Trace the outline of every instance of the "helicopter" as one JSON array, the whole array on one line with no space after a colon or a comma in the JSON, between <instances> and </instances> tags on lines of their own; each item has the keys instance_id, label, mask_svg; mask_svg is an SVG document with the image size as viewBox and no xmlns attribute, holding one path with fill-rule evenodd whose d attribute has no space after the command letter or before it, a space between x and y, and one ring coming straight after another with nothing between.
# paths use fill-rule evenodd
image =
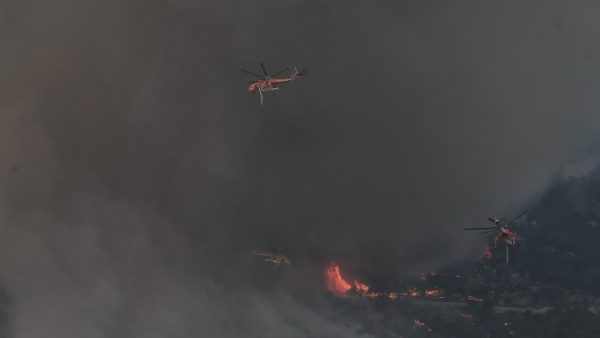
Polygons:
<instances>
[{"instance_id":1,"label":"helicopter","mask_svg":"<svg viewBox=\"0 0 600 338\"><path fill-rule=\"evenodd\" d=\"M482 227L464 228L462 229L467 231L478 230L486 230L481 233L484 234L498 231L498 235L494 237L494 247L496 247L499 239L503 241L506 245L506 263L508 266L509 260L509 249L520 245L519 238L517 234L513 232L510 226L516 221L522 217L526 212L526 210L506 224L503 219L493 218L488 218L487 220L493 223L496 226L488 227Z\"/></svg>"},{"instance_id":2,"label":"helicopter","mask_svg":"<svg viewBox=\"0 0 600 338\"><path fill-rule=\"evenodd\" d=\"M279 75L290 70L290 68L286 68L271 75L267 71L263 63L260 61L261 70L262 68L263 75L258 74L244 69L239 70L243 72L254 76L260 78L259 80L251 81L248 90L251 93L259 92L260 96L260 104L263 105L263 92L272 91L274 96L276 90L279 90L279 85L281 84L293 82L297 81L299 78L305 74L305 70L301 68L299 69L295 67L293 69L293 73L288 77L275 78Z\"/></svg>"},{"instance_id":3,"label":"helicopter","mask_svg":"<svg viewBox=\"0 0 600 338\"><path fill-rule=\"evenodd\" d=\"M275 269L282 263L284 263L291 267L291 261L287 256L279 254L275 254L268 252L259 252L252 250L252 254L256 256L261 256L265 257L264 260L266 262L270 262L275 263L274 269Z\"/></svg>"}]
</instances>

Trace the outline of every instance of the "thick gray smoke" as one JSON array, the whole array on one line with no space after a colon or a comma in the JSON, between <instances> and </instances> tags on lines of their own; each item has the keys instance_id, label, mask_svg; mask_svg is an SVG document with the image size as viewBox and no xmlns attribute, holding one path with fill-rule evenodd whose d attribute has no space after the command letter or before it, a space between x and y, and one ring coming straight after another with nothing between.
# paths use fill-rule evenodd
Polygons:
<instances>
[{"instance_id":1,"label":"thick gray smoke","mask_svg":"<svg viewBox=\"0 0 600 338\"><path fill-rule=\"evenodd\" d=\"M533 1L472 2L380 1L376 2L264 0L259 2L170 0L78 1L5 0L0 5L0 160L0 283L7 320L3 333L16 338L53 337L361 337L360 331L340 322L322 294L322 267L336 259L367 279L393 281L410 274L435 268L469 254L478 244L458 229L478 224L487 217L516 213L527 200L544 190L565 161L585 156L600 131L598 84L600 80L597 4L590 2ZM261 59L272 71L289 66L305 66L309 75L258 105L258 97L246 93L247 77L236 69L257 70ZM295 262L293 269L272 271L249 255L253 247L287 252Z\"/></svg>"}]
</instances>

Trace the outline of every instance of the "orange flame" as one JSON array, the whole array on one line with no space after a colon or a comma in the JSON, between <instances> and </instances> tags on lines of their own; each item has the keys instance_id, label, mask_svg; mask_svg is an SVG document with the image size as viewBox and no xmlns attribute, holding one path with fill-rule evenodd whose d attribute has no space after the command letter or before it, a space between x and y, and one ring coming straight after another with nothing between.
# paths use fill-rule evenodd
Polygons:
<instances>
[{"instance_id":1,"label":"orange flame","mask_svg":"<svg viewBox=\"0 0 600 338\"><path fill-rule=\"evenodd\" d=\"M330 291L337 295L345 295L347 291L348 291L353 287L349 283L344 280L340 273L339 265L332 264L327 270L326 274L327 280L327 286Z\"/></svg>"},{"instance_id":2,"label":"orange flame","mask_svg":"<svg viewBox=\"0 0 600 338\"><path fill-rule=\"evenodd\" d=\"M352 289L356 290L356 291L362 295L374 298L378 296L378 294L371 292L370 294L369 291L370 287L367 285L358 281L357 279L353 280L351 284L342 277L340 271L339 265L332 263L332 265L328 268L326 273L327 281L327 286L330 291L339 296L342 296Z\"/></svg>"},{"instance_id":3,"label":"orange flame","mask_svg":"<svg viewBox=\"0 0 600 338\"><path fill-rule=\"evenodd\" d=\"M353 281L354 287L355 287L357 291L362 292L368 292L369 288L370 287L366 285L361 283L356 280Z\"/></svg>"}]
</instances>

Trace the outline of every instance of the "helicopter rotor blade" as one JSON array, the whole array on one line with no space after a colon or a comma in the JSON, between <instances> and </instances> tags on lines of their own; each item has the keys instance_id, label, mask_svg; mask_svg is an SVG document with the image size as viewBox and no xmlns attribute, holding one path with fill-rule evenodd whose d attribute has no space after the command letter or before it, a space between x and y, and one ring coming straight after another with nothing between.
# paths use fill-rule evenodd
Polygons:
<instances>
[{"instance_id":1,"label":"helicopter rotor blade","mask_svg":"<svg viewBox=\"0 0 600 338\"><path fill-rule=\"evenodd\" d=\"M248 74L261 78L265 77L262 75L260 75L256 73L252 72L242 69L239 70L241 71Z\"/></svg>"},{"instance_id":2,"label":"helicopter rotor blade","mask_svg":"<svg viewBox=\"0 0 600 338\"><path fill-rule=\"evenodd\" d=\"M489 230L481 233L481 234L485 234L499 230L496 228Z\"/></svg>"},{"instance_id":3,"label":"helicopter rotor blade","mask_svg":"<svg viewBox=\"0 0 600 338\"><path fill-rule=\"evenodd\" d=\"M524 215L527 211L526 209L525 211L524 211L508 223L507 226L509 226Z\"/></svg>"},{"instance_id":4,"label":"helicopter rotor blade","mask_svg":"<svg viewBox=\"0 0 600 338\"><path fill-rule=\"evenodd\" d=\"M265 67L263 63L264 62L260 62L260 65L265 77L269 76L268 72L267 72Z\"/></svg>"},{"instance_id":5,"label":"helicopter rotor blade","mask_svg":"<svg viewBox=\"0 0 600 338\"><path fill-rule=\"evenodd\" d=\"M289 70L291 68L286 68L282 70L277 72L270 76L274 77L279 75Z\"/></svg>"}]
</instances>

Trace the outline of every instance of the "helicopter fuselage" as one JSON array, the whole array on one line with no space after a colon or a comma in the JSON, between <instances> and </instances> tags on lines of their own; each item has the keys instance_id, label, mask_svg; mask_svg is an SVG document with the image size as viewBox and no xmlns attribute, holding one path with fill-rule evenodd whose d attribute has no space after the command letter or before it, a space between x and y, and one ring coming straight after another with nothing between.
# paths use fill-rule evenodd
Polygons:
<instances>
[{"instance_id":1,"label":"helicopter fuselage","mask_svg":"<svg viewBox=\"0 0 600 338\"><path fill-rule=\"evenodd\" d=\"M250 84L248 88L248 92L254 93L258 91L264 92L278 90L278 85L286 83L292 82L296 79L290 78L269 78L262 80L258 80Z\"/></svg>"},{"instance_id":2,"label":"helicopter fuselage","mask_svg":"<svg viewBox=\"0 0 600 338\"><path fill-rule=\"evenodd\" d=\"M517 245L518 243L517 237L511 229L503 226L499 226L500 233L498 235L495 239L495 242L499 239L503 240L508 246L513 247Z\"/></svg>"}]
</instances>

